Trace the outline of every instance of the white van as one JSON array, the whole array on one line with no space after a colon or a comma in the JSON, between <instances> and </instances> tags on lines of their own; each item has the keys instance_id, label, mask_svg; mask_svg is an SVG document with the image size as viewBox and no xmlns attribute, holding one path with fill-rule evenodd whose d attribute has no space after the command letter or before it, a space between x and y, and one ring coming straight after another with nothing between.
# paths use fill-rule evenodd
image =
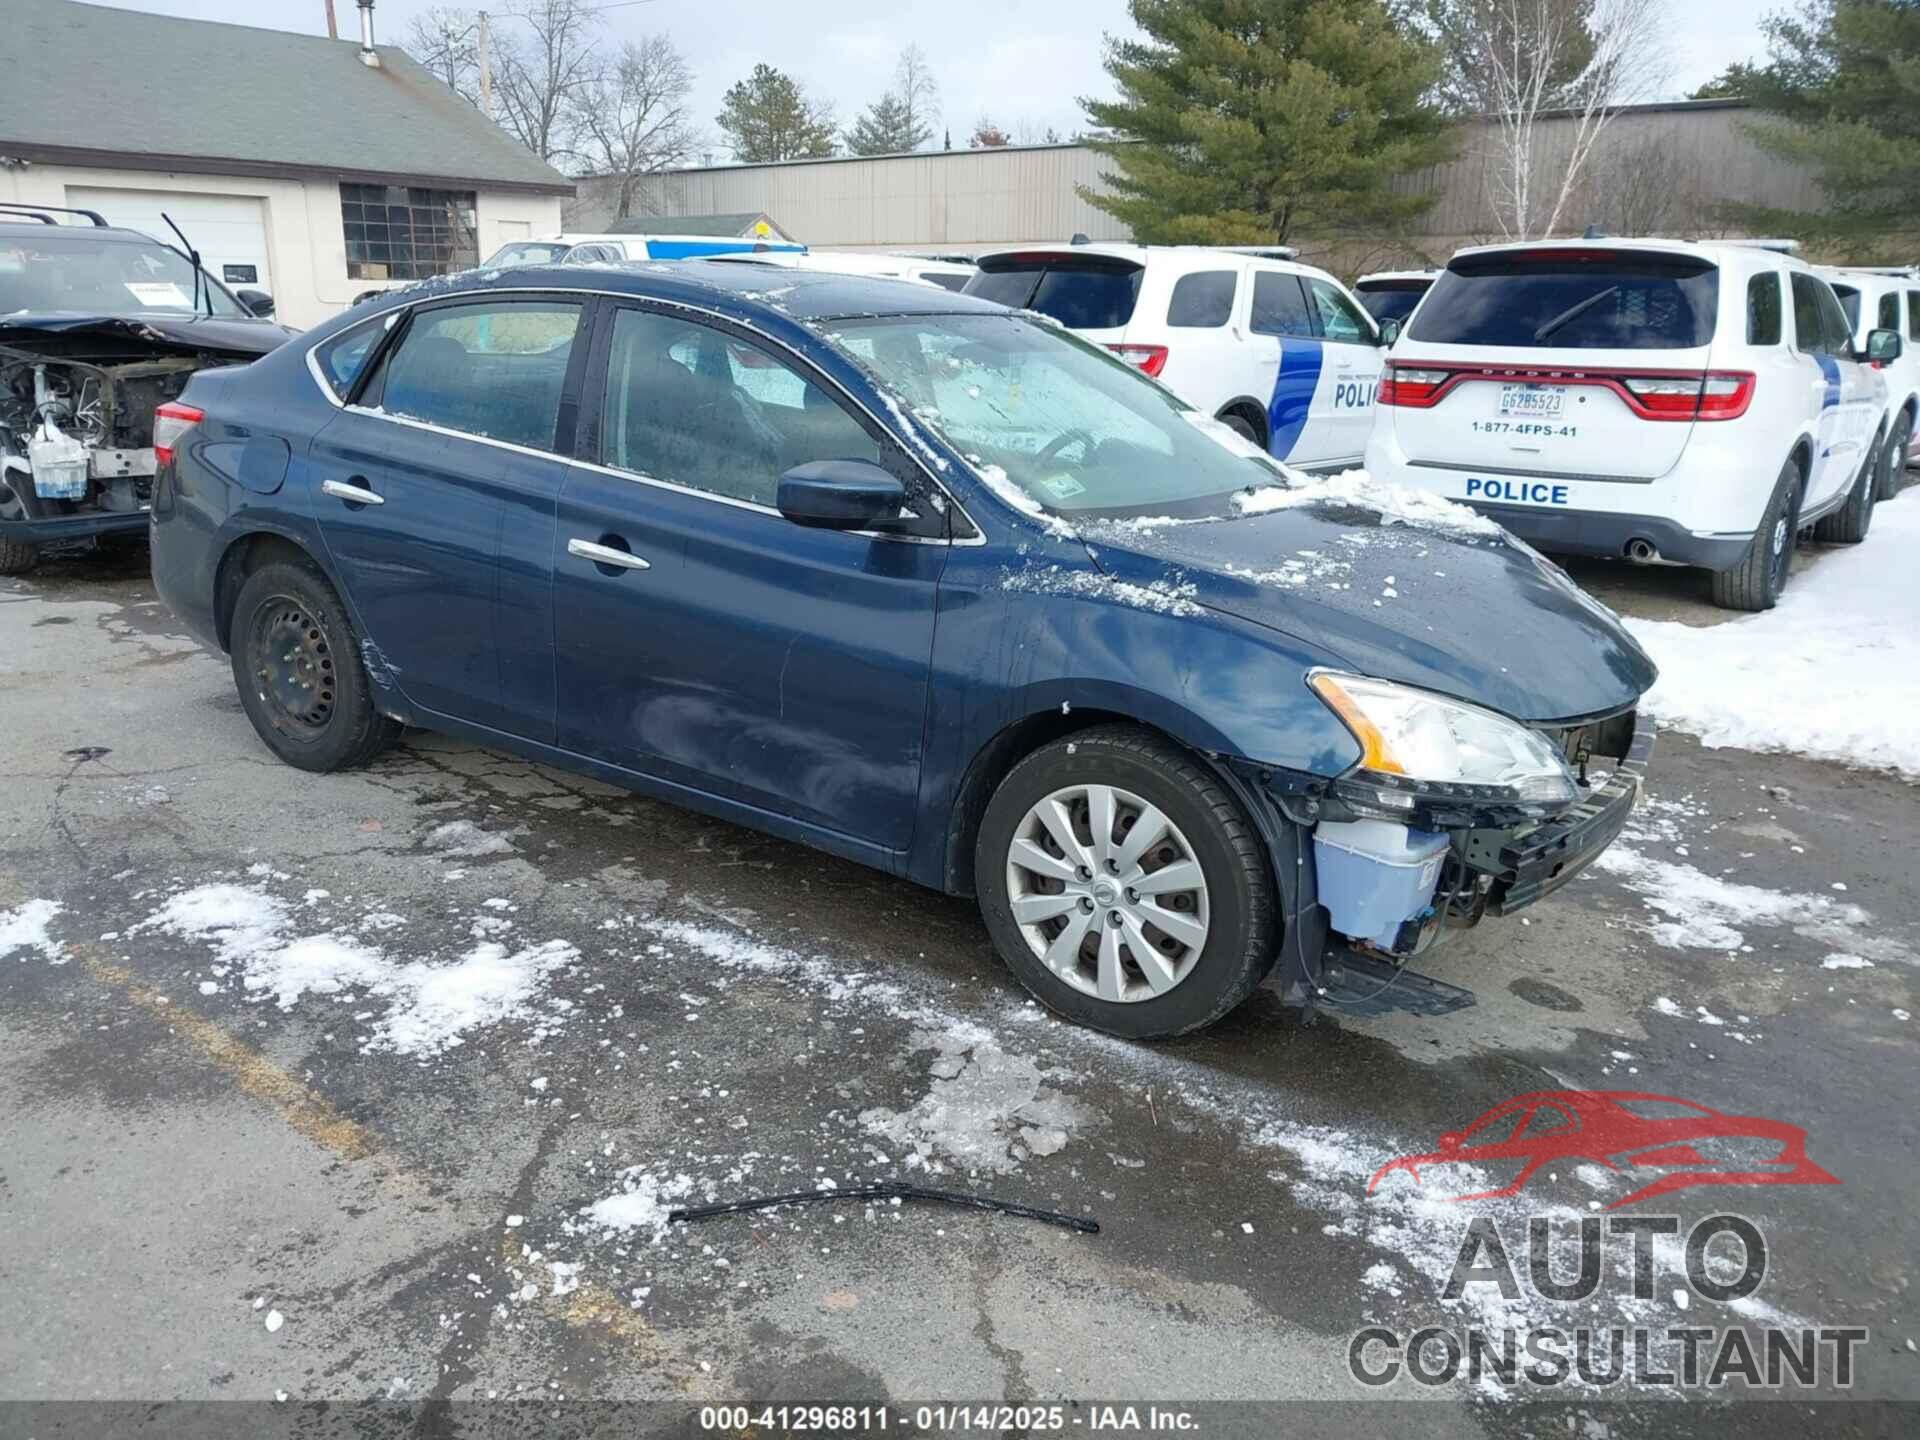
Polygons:
<instances>
[{"instance_id":1,"label":"white van","mask_svg":"<svg viewBox=\"0 0 1920 1440\"><path fill-rule=\"evenodd\" d=\"M1854 328L1855 346L1863 348L1872 329L1897 329L1908 341L1902 357L1885 367L1894 419L1892 431L1895 461L1885 468L1878 499L1891 499L1907 481L1907 467L1920 462L1916 449L1916 421L1920 414L1920 271L1912 267L1888 268L1816 267L1832 286Z\"/></svg>"},{"instance_id":2,"label":"white van","mask_svg":"<svg viewBox=\"0 0 1920 1440\"><path fill-rule=\"evenodd\" d=\"M1278 458L1308 470L1338 470L1360 463L1373 421L1374 389L1382 368L1377 329L1364 308L1328 273L1266 252L1220 247L1074 243L984 254L964 293L1046 315L1089 340L1103 345Z\"/></svg>"},{"instance_id":3,"label":"white van","mask_svg":"<svg viewBox=\"0 0 1920 1440\"><path fill-rule=\"evenodd\" d=\"M1863 349L1831 287L1805 263L1770 249L1727 243L1611 239L1510 244L1465 250L1455 255L1393 343L1380 387L1380 413L1366 456L1374 475L1470 504L1543 550L1703 567L1714 572L1714 599L1730 609L1771 609L1788 578L1797 532L1807 528L1831 543L1855 543L1867 533L1894 422L1883 369L1904 351L1898 332L1876 328Z\"/></svg>"}]
</instances>

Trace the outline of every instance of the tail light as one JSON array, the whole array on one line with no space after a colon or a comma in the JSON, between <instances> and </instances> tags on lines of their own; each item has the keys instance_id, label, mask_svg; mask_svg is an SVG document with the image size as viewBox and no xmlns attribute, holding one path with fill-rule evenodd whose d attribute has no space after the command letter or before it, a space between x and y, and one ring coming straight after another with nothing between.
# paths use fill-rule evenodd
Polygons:
<instances>
[{"instance_id":1,"label":"tail light","mask_svg":"<svg viewBox=\"0 0 1920 1440\"><path fill-rule=\"evenodd\" d=\"M1451 375L1447 370L1404 366L1388 363L1376 389L1376 404L1412 408L1430 408L1437 403Z\"/></svg>"},{"instance_id":2,"label":"tail light","mask_svg":"<svg viewBox=\"0 0 1920 1440\"><path fill-rule=\"evenodd\" d=\"M1622 375L1619 382L1630 407L1643 418L1654 420L1729 420L1742 416L1750 406L1757 378L1751 372L1708 372L1702 376L1682 375L1662 376Z\"/></svg>"},{"instance_id":3,"label":"tail light","mask_svg":"<svg viewBox=\"0 0 1920 1440\"><path fill-rule=\"evenodd\" d=\"M1168 348L1164 346L1137 344L1113 344L1106 347L1129 364L1151 377L1159 377L1168 358Z\"/></svg>"},{"instance_id":4,"label":"tail light","mask_svg":"<svg viewBox=\"0 0 1920 1440\"><path fill-rule=\"evenodd\" d=\"M204 420L205 416L201 409L176 401L165 403L156 408L153 429L153 447L157 464L167 464L173 460L175 447L182 436L190 429Z\"/></svg>"}]
</instances>

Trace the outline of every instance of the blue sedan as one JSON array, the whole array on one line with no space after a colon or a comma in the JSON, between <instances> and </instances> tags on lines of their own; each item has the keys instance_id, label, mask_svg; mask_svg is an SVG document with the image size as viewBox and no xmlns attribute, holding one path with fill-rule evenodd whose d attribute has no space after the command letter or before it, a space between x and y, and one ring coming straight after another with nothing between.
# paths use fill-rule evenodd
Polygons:
<instances>
[{"instance_id":1,"label":"blue sedan","mask_svg":"<svg viewBox=\"0 0 1920 1440\"><path fill-rule=\"evenodd\" d=\"M241 700L263 743L289 764L322 773L365 764L406 725L431 728L613 782L978 900L996 948L1036 997L1074 1020L1133 1038L1173 1035L1218 1020L1280 964L1282 993L1309 1006L1381 990L1449 1009L1449 987L1407 979L1406 962L1462 926L1533 903L1588 864L1626 823L1652 737L1635 713L1654 668L1614 620L1543 559L1478 517L1348 482L1312 488L1152 381L1038 317L922 286L717 261L616 269L532 268L450 278L359 307L247 367L205 371L157 415L152 559L159 592L196 634L229 655Z\"/></svg>"}]
</instances>

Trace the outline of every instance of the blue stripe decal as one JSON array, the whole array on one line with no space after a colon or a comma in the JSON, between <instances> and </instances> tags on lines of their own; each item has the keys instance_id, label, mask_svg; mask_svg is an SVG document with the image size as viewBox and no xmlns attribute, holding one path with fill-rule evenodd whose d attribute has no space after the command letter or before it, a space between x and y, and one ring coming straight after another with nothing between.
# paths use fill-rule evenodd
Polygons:
<instances>
[{"instance_id":1,"label":"blue stripe decal","mask_svg":"<svg viewBox=\"0 0 1920 1440\"><path fill-rule=\"evenodd\" d=\"M1838 406L1841 396L1841 379L1839 367L1836 359L1830 355L1814 354L1814 358L1821 371L1826 383L1822 406L1822 410Z\"/></svg>"},{"instance_id":2,"label":"blue stripe decal","mask_svg":"<svg viewBox=\"0 0 1920 1440\"><path fill-rule=\"evenodd\" d=\"M1309 416L1312 401L1320 376L1324 353L1323 343L1314 339L1282 336L1280 340L1279 370L1268 409L1269 454L1284 460L1296 445Z\"/></svg>"},{"instance_id":3,"label":"blue stripe decal","mask_svg":"<svg viewBox=\"0 0 1920 1440\"><path fill-rule=\"evenodd\" d=\"M738 242L707 241L648 240L649 258L658 259L700 258L708 256L737 254L752 251L762 245L767 252L780 253L799 253L805 248L796 244L774 244L744 238Z\"/></svg>"}]
</instances>

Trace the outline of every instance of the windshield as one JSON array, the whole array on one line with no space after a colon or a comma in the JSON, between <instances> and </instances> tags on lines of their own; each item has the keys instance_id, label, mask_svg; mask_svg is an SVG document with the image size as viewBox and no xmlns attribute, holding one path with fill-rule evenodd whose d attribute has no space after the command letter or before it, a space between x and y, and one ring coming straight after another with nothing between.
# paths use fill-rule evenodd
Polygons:
<instances>
[{"instance_id":1,"label":"windshield","mask_svg":"<svg viewBox=\"0 0 1920 1440\"><path fill-rule=\"evenodd\" d=\"M488 267L494 268L555 263L571 248L570 244L545 242L514 242L501 247L484 263Z\"/></svg>"},{"instance_id":2,"label":"windshield","mask_svg":"<svg viewBox=\"0 0 1920 1440\"><path fill-rule=\"evenodd\" d=\"M1714 336L1719 274L1713 263L1686 255L1610 251L1535 250L1458 258L1440 275L1413 320L1409 334L1416 341L1439 344L1562 349L1686 349L1706 346Z\"/></svg>"},{"instance_id":3,"label":"windshield","mask_svg":"<svg viewBox=\"0 0 1920 1440\"><path fill-rule=\"evenodd\" d=\"M1428 286L1421 284L1416 286L1384 288L1366 288L1357 292L1361 302L1378 323L1391 319L1403 320L1412 313Z\"/></svg>"},{"instance_id":4,"label":"windshield","mask_svg":"<svg viewBox=\"0 0 1920 1440\"><path fill-rule=\"evenodd\" d=\"M1277 482L1286 472L1255 447L1110 355L1054 327L1011 315L916 315L835 322L833 338L903 399L915 419L937 430L998 488L1008 481L1024 496L1053 512L1103 517L1226 514L1233 493Z\"/></svg>"},{"instance_id":5,"label":"windshield","mask_svg":"<svg viewBox=\"0 0 1920 1440\"><path fill-rule=\"evenodd\" d=\"M60 232L60 227L44 227L48 233L0 237L0 315L18 312L72 312L115 315L156 312L242 316L248 315L229 294L195 269L183 256L155 242Z\"/></svg>"}]
</instances>

